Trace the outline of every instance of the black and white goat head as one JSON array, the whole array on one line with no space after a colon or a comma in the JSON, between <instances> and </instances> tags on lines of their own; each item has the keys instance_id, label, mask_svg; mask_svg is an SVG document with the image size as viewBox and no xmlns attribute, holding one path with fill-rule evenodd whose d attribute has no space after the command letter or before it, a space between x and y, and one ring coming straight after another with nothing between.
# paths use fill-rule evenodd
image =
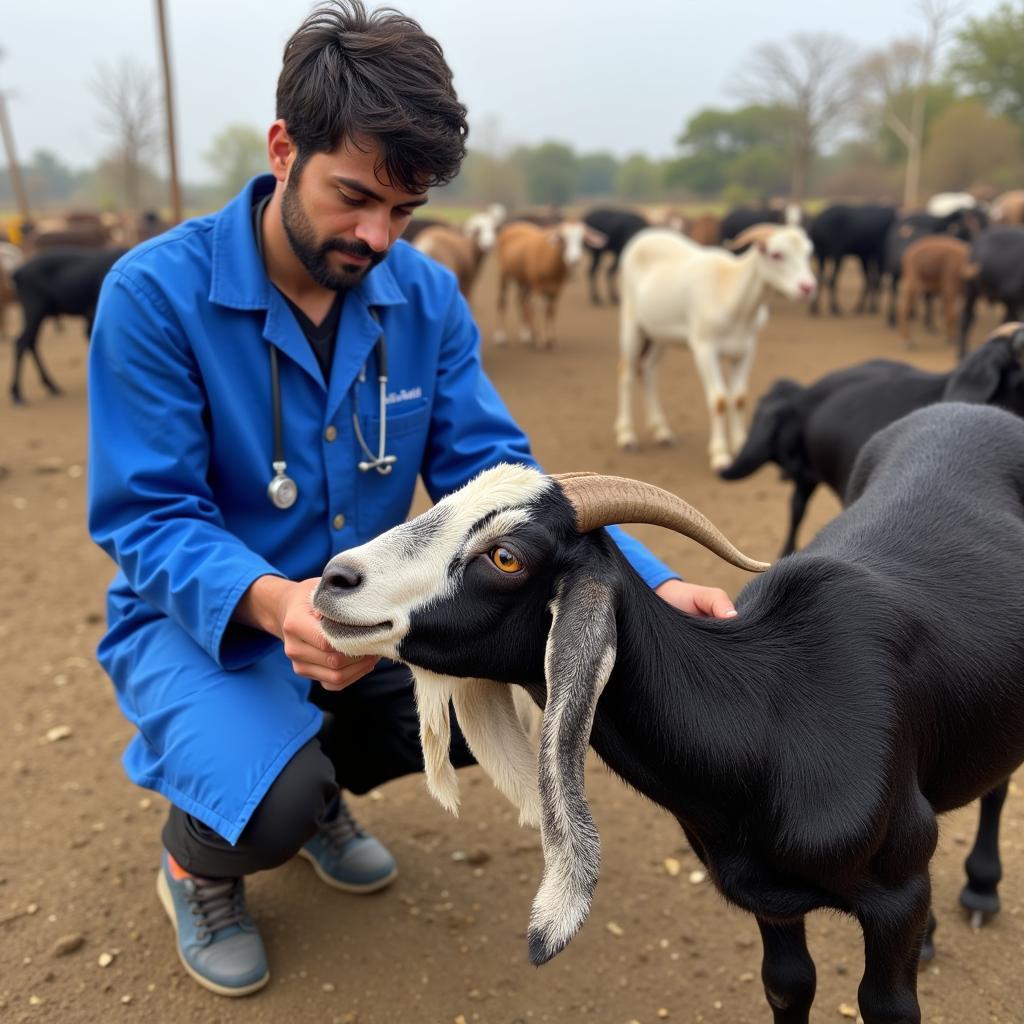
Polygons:
<instances>
[{"instance_id":1,"label":"black and white goat head","mask_svg":"<svg viewBox=\"0 0 1024 1024\"><path fill-rule=\"evenodd\" d=\"M647 483L583 473L551 477L525 466L505 465L488 470L421 516L329 561L313 599L327 640L344 653L382 655L408 664L414 675L428 788L445 808L458 813L458 783L448 759L450 741L449 700L476 759L520 812L520 822L541 827L545 867L530 917L530 958L539 965L559 953L580 928L588 913L598 875L600 842L584 793L584 763L597 703L617 659L617 612L622 598L621 556L601 525L641 522L664 526L690 537L734 564L756 572L768 567L741 554L706 518L682 500ZM538 758L516 713L509 683L522 684L545 710Z\"/></svg>"}]
</instances>

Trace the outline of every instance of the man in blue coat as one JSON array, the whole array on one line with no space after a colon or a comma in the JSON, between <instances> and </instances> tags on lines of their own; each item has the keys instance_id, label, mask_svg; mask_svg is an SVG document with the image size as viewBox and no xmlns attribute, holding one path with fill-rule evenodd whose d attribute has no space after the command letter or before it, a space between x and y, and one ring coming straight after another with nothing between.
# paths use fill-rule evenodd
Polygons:
<instances>
[{"instance_id":1,"label":"man in blue coat","mask_svg":"<svg viewBox=\"0 0 1024 1024\"><path fill-rule=\"evenodd\" d=\"M415 22L392 11L368 13L358 0L333 0L309 17L287 43L268 144L271 175L256 179L218 214L190 221L131 251L114 266L103 287L90 352L89 516L92 535L120 566L108 597L109 628L98 650L125 714L138 729L123 758L130 778L171 801L157 890L175 928L181 961L196 981L225 996L252 993L269 980L265 951L245 905L243 877L303 854L327 884L349 891L372 892L395 878L395 863L384 845L358 828L340 796L340 787L358 793L422 767L410 677L402 666L344 657L325 644L309 601L322 566L339 550L360 544L406 519L418 476L436 500L497 461L533 462L527 441L481 370L478 332L452 275L398 239L428 188L452 179L463 157L467 123L440 48ZM634 540L620 533L618 543L647 582L675 605L696 614L732 614L725 593L684 583ZM454 760L473 760L459 738Z\"/></svg>"}]
</instances>

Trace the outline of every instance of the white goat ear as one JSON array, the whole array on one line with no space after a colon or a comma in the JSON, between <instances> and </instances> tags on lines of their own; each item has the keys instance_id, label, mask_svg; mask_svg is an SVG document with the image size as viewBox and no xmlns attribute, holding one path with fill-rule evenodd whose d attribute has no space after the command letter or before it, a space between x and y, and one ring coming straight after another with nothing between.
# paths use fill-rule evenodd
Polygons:
<instances>
[{"instance_id":1,"label":"white goat ear","mask_svg":"<svg viewBox=\"0 0 1024 1024\"><path fill-rule=\"evenodd\" d=\"M519 824L540 827L541 809L537 780L537 753L529 738L521 716L515 705L513 685L482 679L461 679L456 682L453 693L453 701L458 721L469 747L477 761L491 777L496 787L519 809Z\"/></svg>"},{"instance_id":2,"label":"white goat ear","mask_svg":"<svg viewBox=\"0 0 1024 1024\"><path fill-rule=\"evenodd\" d=\"M588 914L599 871L600 841L584 791L585 761L598 699L615 663L617 645L614 595L607 585L593 578L568 581L562 578L551 605L553 619L546 648L545 665L548 696L544 714L538 775L542 813L542 842L545 865L543 879L534 899L528 935L530 960L537 966L561 951L579 929Z\"/></svg>"}]
</instances>

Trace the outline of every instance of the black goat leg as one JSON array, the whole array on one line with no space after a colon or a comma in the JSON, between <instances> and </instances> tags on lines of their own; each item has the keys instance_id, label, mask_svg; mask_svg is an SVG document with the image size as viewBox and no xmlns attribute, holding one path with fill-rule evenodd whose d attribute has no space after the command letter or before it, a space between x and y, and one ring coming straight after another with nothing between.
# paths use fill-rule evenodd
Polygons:
<instances>
[{"instance_id":1,"label":"black goat leg","mask_svg":"<svg viewBox=\"0 0 1024 1024\"><path fill-rule=\"evenodd\" d=\"M774 1024L808 1024L816 987L816 970L806 945L804 919L794 922L782 924L757 919L763 945L763 957L761 974L767 1000L772 1008Z\"/></svg>"},{"instance_id":2,"label":"black goat leg","mask_svg":"<svg viewBox=\"0 0 1024 1024\"><path fill-rule=\"evenodd\" d=\"M998 887L1002 874L999 852L999 829L1002 810L1008 790L1008 779L981 798L978 830L974 845L964 864L968 880L960 894L960 903L970 914L970 922L973 928L980 928L988 918L1000 911Z\"/></svg>"},{"instance_id":3,"label":"black goat leg","mask_svg":"<svg viewBox=\"0 0 1024 1024\"><path fill-rule=\"evenodd\" d=\"M794 482L794 489L791 496L790 509L790 522L787 536L780 557L793 553L796 549L796 535L803 518L809 498L817 486L817 481L798 477Z\"/></svg>"},{"instance_id":4,"label":"black goat leg","mask_svg":"<svg viewBox=\"0 0 1024 1024\"><path fill-rule=\"evenodd\" d=\"M48 379L39 362L36 347L39 330L45 317L33 308L24 309L24 323L22 332L17 339L14 346L14 357L10 392L12 400L15 404L23 404L23 399L21 389L21 371L24 357L27 352L32 352L44 384L47 384ZM54 382L49 381L49 386Z\"/></svg>"},{"instance_id":5,"label":"black goat leg","mask_svg":"<svg viewBox=\"0 0 1024 1024\"><path fill-rule=\"evenodd\" d=\"M590 296L591 304L598 306L603 304L597 287L599 263L603 254L603 250L594 249L590 251L591 263L588 274L590 289Z\"/></svg>"},{"instance_id":6,"label":"black goat leg","mask_svg":"<svg viewBox=\"0 0 1024 1024\"><path fill-rule=\"evenodd\" d=\"M616 280L621 254L621 250L613 254L613 258L607 272L607 290L610 302L615 305L619 305L620 301L618 293Z\"/></svg>"},{"instance_id":7,"label":"black goat leg","mask_svg":"<svg viewBox=\"0 0 1024 1024\"><path fill-rule=\"evenodd\" d=\"M858 992L860 1010L865 1024L921 1024L921 1014L916 992L917 974L923 938L926 934L930 904L930 885L928 873L911 876L901 887L880 888L869 894L855 908L864 933L865 970Z\"/></svg>"},{"instance_id":8,"label":"black goat leg","mask_svg":"<svg viewBox=\"0 0 1024 1024\"><path fill-rule=\"evenodd\" d=\"M833 257L833 266L829 278L830 313L835 316L841 316L842 314L837 298L837 283L840 273L843 260L843 256L840 255Z\"/></svg>"},{"instance_id":9,"label":"black goat leg","mask_svg":"<svg viewBox=\"0 0 1024 1024\"><path fill-rule=\"evenodd\" d=\"M934 935L937 925L937 921L935 916L933 910L929 907L928 918L925 933L921 945L919 965L931 961L935 955Z\"/></svg>"},{"instance_id":10,"label":"black goat leg","mask_svg":"<svg viewBox=\"0 0 1024 1024\"><path fill-rule=\"evenodd\" d=\"M29 351L34 361L41 381L43 385L51 395L57 395L62 393L61 390L52 378L48 374L41 360L37 347L33 345Z\"/></svg>"}]
</instances>

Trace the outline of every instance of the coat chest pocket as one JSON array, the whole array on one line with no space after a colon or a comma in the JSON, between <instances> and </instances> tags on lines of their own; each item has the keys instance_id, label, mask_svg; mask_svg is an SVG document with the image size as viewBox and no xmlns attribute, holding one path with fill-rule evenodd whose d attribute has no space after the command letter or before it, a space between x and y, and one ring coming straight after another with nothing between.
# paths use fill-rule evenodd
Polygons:
<instances>
[{"instance_id":1,"label":"coat chest pocket","mask_svg":"<svg viewBox=\"0 0 1024 1024\"><path fill-rule=\"evenodd\" d=\"M431 411L426 400L413 403L397 403L386 411L384 452L397 458L391 473L385 476L371 469L359 475L358 523L360 535L367 540L405 519L410 505L428 437ZM375 414L360 416L360 428L367 446L376 455L378 451L381 425L380 417Z\"/></svg>"}]
</instances>

